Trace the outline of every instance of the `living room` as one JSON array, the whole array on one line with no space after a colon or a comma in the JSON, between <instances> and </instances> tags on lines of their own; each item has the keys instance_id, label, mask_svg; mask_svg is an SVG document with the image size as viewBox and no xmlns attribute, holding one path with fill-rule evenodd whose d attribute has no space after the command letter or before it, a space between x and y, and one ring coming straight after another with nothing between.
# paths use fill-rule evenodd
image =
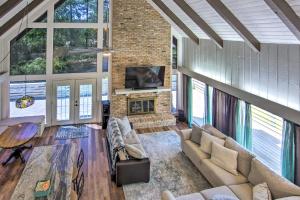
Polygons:
<instances>
[{"instance_id":1,"label":"living room","mask_svg":"<svg viewBox=\"0 0 300 200\"><path fill-rule=\"evenodd\" d=\"M300 14L300 0L246 0L242 1L224 0L8 0L0 0L0 162L0 199L78 199L99 200L104 199L123 200L238 200L267 200L272 199L293 200L300 199Z\"/></svg>"}]
</instances>

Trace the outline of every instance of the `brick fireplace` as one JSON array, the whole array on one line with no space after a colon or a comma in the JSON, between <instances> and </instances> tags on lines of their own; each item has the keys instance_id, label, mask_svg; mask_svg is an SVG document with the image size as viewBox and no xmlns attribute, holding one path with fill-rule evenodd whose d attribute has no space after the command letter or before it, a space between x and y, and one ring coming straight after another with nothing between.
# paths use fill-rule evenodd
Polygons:
<instances>
[{"instance_id":1,"label":"brick fireplace","mask_svg":"<svg viewBox=\"0 0 300 200\"><path fill-rule=\"evenodd\" d=\"M128 115L128 100L137 99L155 99L156 103L155 108L160 113L170 114L171 106L171 91L155 92L148 92L136 94L119 95L115 93L116 89L125 89L125 71L126 67L141 66L165 66L165 71L164 88L171 88L171 27L152 7L146 0L114 0L112 3L113 14L112 25L112 37L113 47L116 51L112 54L112 85L111 112L112 116L120 117Z\"/></svg>"}]
</instances>

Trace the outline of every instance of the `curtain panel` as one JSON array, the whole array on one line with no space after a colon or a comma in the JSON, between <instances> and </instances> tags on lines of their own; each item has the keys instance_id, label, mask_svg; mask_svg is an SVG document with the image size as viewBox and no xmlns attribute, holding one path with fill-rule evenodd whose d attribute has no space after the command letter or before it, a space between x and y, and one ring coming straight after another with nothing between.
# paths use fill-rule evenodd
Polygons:
<instances>
[{"instance_id":1,"label":"curtain panel","mask_svg":"<svg viewBox=\"0 0 300 200\"><path fill-rule=\"evenodd\" d=\"M289 180L300 186L300 126L286 120L284 120L283 128L282 149L282 153L281 157L282 163L282 175Z\"/></svg>"},{"instance_id":2,"label":"curtain panel","mask_svg":"<svg viewBox=\"0 0 300 200\"><path fill-rule=\"evenodd\" d=\"M205 89L205 124L209 124L212 125L212 121L213 121L212 119L213 115L212 111L213 95L213 88L206 84Z\"/></svg>"},{"instance_id":3,"label":"curtain panel","mask_svg":"<svg viewBox=\"0 0 300 200\"><path fill-rule=\"evenodd\" d=\"M252 114L251 105L241 100L238 100L238 103L236 111L236 141L243 146L249 150L252 151L252 117L251 119Z\"/></svg>"},{"instance_id":4,"label":"curtain panel","mask_svg":"<svg viewBox=\"0 0 300 200\"><path fill-rule=\"evenodd\" d=\"M183 104L185 116L186 119L189 127L191 128L192 126L192 115L193 117L192 109L193 99L192 92L193 88L192 82L192 78L188 76L183 74L183 89L184 87L183 94Z\"/></svg>"},{"instance_id":5,"label":"curtain panel","mask_svg":"<svg viewBox=\"0 0 300 200\"><path fill-rule=\"evenodd\" d=\"M213 93L213 126L222 132L231 137L236 140L236 113L238 102L238 98L235 97L214 88Z\"/></svg>"}]
</instances>

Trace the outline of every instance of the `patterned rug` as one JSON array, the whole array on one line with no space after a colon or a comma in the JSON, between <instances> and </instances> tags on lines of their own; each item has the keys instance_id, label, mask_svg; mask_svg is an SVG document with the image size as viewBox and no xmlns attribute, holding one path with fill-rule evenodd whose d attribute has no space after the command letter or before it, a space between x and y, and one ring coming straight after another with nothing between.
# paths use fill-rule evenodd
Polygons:
<instances>
[{"instance_id":1,"label":"patterned rug","mask_svg":"<svg viewBox=\"0 0 300 200\"><path fill-rule=\"evenodd\" d=\"M142 183L127 185L123 186L126 200L157 200L161 199L161 193L165 190L170 190L176 196L197 192L211 187L210 185L197 169L181 151L180 138L175 131L167 131L169 132L164 132L138 135L151 161L151 177L149 183Z\"/></svg>"},{"instance_id":2,"label":"patterned rug","mask_svg":"<svg viewBox=\"0 0 300 200\"><path fill-rule=\"evenodd\" d=\"M56 135L56 140L65 140L70 139L81 138L88 137L89 133L88 135L87 127L84 125L82 125L77 127L75 126L61 126L58 131Z\"/></svg>"}]
</instances>

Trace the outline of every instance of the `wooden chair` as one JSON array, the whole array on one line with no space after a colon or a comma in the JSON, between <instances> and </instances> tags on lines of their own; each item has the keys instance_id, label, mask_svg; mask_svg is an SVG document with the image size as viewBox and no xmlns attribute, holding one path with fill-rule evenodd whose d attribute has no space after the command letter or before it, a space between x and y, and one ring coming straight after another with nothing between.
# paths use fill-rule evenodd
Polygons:
<instances>
[{"instance_id":1,"label":"wooden chair","mask_svg":"<svg viewBox=\"0 0 300 200\"><path fill-rule=\"evenodd\" d=\"M82 168L84 161L84 153L82 149L81 149L80 153L79 153L76 165L73 168L73 173L72 177L73 177L72 183L73 181L74 190L77 191L77 188L76 188L78 185L78 180L81 168Z\"/></svg>"}]
</instances>

